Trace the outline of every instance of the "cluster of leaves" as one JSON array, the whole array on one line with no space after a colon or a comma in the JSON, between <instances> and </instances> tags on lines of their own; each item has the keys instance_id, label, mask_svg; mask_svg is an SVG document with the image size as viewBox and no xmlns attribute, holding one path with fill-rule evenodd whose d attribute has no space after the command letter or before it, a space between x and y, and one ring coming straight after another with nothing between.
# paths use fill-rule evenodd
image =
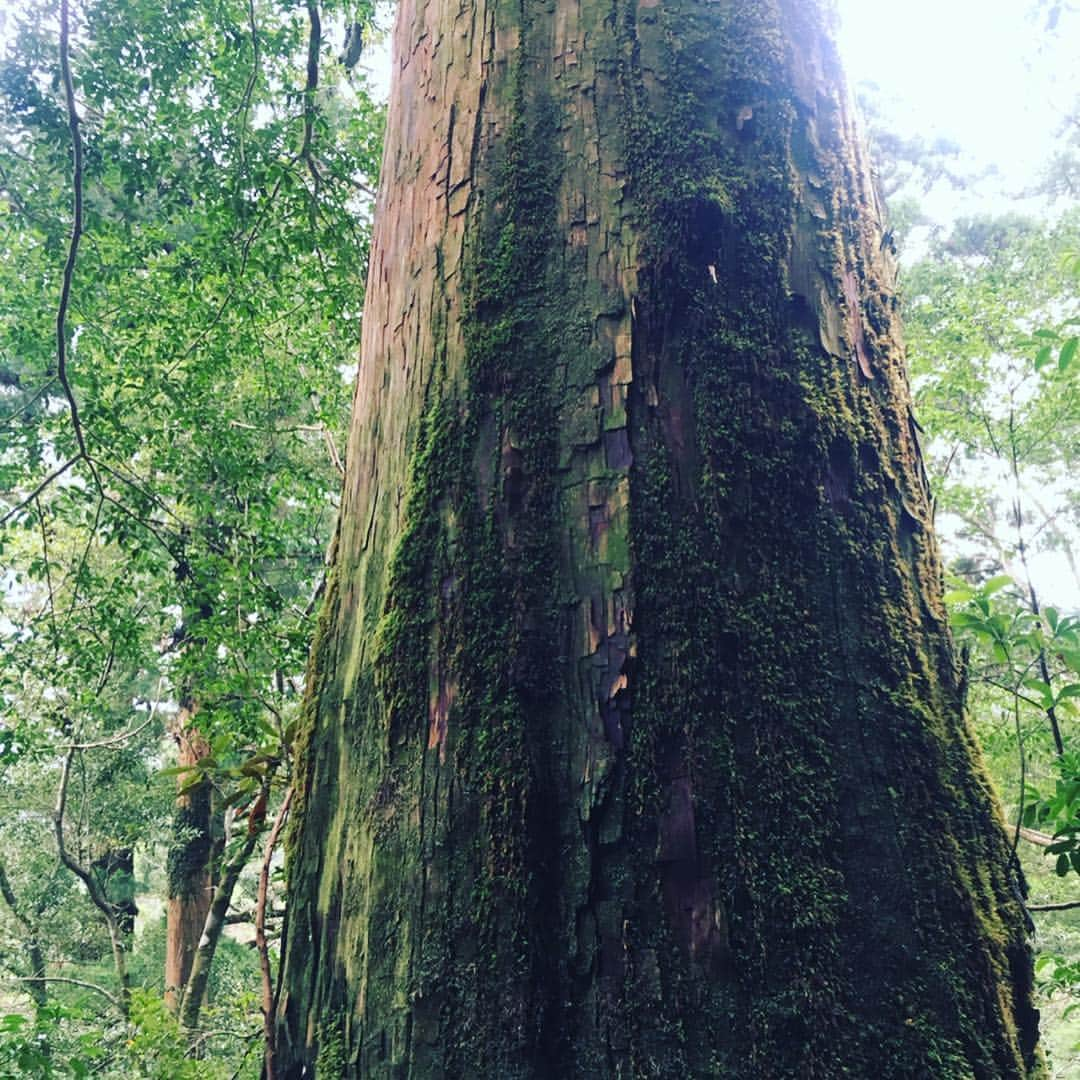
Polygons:
<instances>
[{"instance_id":1,"label":"cluster of leaves","mask_svg":"<svg viewBox=\"0 0 1080 1080\"><path fill-rule=\"evenodd\" d=\"M912 383L935 500L936 522L952 577L946 600L962 652L969 708L1011 821L1015 850L1030 883L1029 905L1037 925L1047 1047L1064 1060L1074 1054L1075 1031L1066 1023L1070 1010L1052 997L1080 1000L1080 934L1075 921L1080 863L1080 749L1075 736L1080 693L1080 576L1074 548L1080 535L1080 502L1075 483L1080 455L1080 212L1075 207L1076 110L1063 116L1057 153L1029 197L1025 211L963 217L944 229L924 215L920 200L931 186L979 189L980 177L958 173L956 147L878 136L882 180L903 196L890 207L902 256L916 248L921 255L903 266L903 289ZM1075 4L1041 0L1033 9L1047 55L1065 44L1077 11Z\"/></svg>"},{"instance_id":2,"label":"cluster of leaves","mask_svg":"<svg viewBox=\"0 0 1080 1080\"><path fill-rule=\"evenodd\" d=\"M363 296L371 197L380 157L383 115L361 75L338 65L333 38L348 26L371 28L371 5L309 2L295 7L265 0L87 0L71 9L35 1L7 14L10 41L0 63L0 558L0 863L10 887L0 907L0 981L34 976L34 946L52 972L107 958L109 935L53 844L58 783L69 796L60 826L70 852L111 899L134 886L120 881L114 855L138 850L157 889L175 793L166 731L196 726L209 749L192 781L212 786L218 810L248 802L276 776L287 783L289 750L338 491ZM69 990L37 983L37 1027L9 1019L0 1054L45 1054L57 1075L77 1075L87 1015L66 1012ZM188 1048L159 1013L161 972L152 993L131 997L129 1039ZM117 1075L134 1075L135 1050L108 1066ZM187 1075L174 1061L152 1075Z\"/></svg>"}]
</instances>

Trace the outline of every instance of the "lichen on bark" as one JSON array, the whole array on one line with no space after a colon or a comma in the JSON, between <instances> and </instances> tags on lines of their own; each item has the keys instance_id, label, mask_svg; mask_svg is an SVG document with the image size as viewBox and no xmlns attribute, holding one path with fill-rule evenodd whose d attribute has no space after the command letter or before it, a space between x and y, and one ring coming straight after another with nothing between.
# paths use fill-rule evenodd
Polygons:
<instances>
[{"instance_id":1,"label":"lichen on bark","mask_svg":"<svg viewBox=\"0 0 1080 1080\"><path fill-rule=\"evenodd\" d=\"M290 864L290 911L279 1001L279 1053L291 1075L446 1076L1019 1077L1037 1074L1029 947L1005 837L967 724L940 597L940 568L910 411L889 258L882 249L880 213L819 5L795 0L624 0L470 5L404 0L395 34L397 63L335 570L315 651Z\"/></svg>"}]
</instances>

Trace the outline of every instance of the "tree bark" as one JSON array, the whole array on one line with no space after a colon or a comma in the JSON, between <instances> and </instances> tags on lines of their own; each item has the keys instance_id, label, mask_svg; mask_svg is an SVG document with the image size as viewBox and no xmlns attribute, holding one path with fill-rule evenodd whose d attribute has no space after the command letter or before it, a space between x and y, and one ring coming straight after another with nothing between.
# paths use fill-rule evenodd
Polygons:
<instances>
[{"instance_id":1,"label":"tree bark","mask_svg":"<svg viewBox=\"0 0 1080 1080\"><path fill-rule=\"evenodd\" d=\"M4 864L0 861L0 894L11 914L19 925L23 934L22 944L30 974L25 980L27 992L33 1001L36 1015L40 1019L49 1002L49 997L46 982L46 964L44 952L41 945L37 921L26 914L16 896L8 878Z\"/></svg>"},{"instance_id":2,"label":"tree bark","mask_svg":"<svg viewBox=\"0 0 1080 1080\"><path fill-rule=\"evenodd\" d=\"M310 698L291 828L289 901L278 1007L278 1075L333 1077L1023 1077L1038 1074L1037 1023L1021 892L1001 820L967 722L941 595L941 570L904 367L891 264L874 190L822 9L810 0L620 0L507 4L401 0L395 37L396 62L335 566L310 671Z\"/></svg>"},{"instance_id":3,"label":"tree bark","mask_svg":"<svg viewBox=\"0 0 1080 1080\"><path fill-rule=\"evenodd\" d=\"M93 870L68 850L65 838L65 816L72 765L75 754L81 752L76 744L69 748L63 762L53 813L53 832L60 863L80 880L91 902L105 921L109 935L115 970L120 989L116 1002L125 1019L129 1014L131 992L126 957L127 948L121 914L108 897L103 884Z\"/></svg>"},{"instance_id":4,"label":"tree bark","mask_svg":"<svg viewBox=\"0 0 1080 1080\"><path fill-rule=\"evenodd\" d=\"M273 777L272 769L267 775L263 785L249 812L244 834L232 846L232 851L224 861L191 962L190 973L179 1001L178 1014L181 1027L190 1034L197 1030L201 1011L206 997L213 960L227 921L227 915L236 886L256 847L265 824L265 812Z\"/></svg>"},{"instance_id":5,"label":"tree bark","mask_svg":"<svg viewBox=\"0 0 1080 1080\"><path fill-rule=\"evenodd\" d=\"M165 1002L175 1012L189 979L192 964L207 918L213 893L210 859L212 844L212 788L207 779L185 790L191 778L182 772L178 778L179 789L173 823L173 840L168 855L165 976ZM185 708L180 712L176 729L178 748L178 767L194 766L210 752L206 742L191 724L191 709Z\"/></svg>"}]
</instances>

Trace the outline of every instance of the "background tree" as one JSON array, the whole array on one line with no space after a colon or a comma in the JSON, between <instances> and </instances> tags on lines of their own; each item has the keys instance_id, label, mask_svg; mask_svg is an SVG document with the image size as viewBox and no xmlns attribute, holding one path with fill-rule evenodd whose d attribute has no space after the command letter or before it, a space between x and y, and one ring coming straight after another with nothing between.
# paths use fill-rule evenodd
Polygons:
<instances>
[{"instance_id":1,"label":"background tree","mask_svg":"<svg viewBox=\"0 0 1080 1080\"><path fill-rule=\"evenodd\" d=\"M96 1052L114 1056L94 1066L129 1076L128 1041L164 1058L161 1075L181 1075L186 1067L167 1046L170 1023L160 1015L162 937L152 930L120 944L133 983L132 1036L101 1040L101 1024L116 1024L107 1001L123 997L105 967L94 922L120 916L130 905L113 870L120 851L139 855L143 897L158 886L166 845L175 870L201 850L197 875L216 888L264 828L259 794L288 774L294 716L340 478L339 449L360 314L369 196L377 165L382 122L359 69L348 79L334 59L346 22L371 29L369 8L270 4L133 4L98 0L59 11L39 5L13 14L0 80L4 102L0 149L0 414L4 584L0 627L1 767L4 771L4 863L15 905L3 904L18 947L4 950L5 971L20 979L36 974L35 948L43 953L57 1009L79 1009L86 1002L57 973L98 985ZM63 835L71 859L92 872L83 885L102 894L91 919L70 869L57 866L52 818L63 762L69 762ZM51 1069L86 1060L87 1016L51 1023ZM169 822L174 785L208 796L219 824L209 846L203 823ZM161 735L168 721L177 734L204 747L197 771L169 776ZM258 968L248 957L250 1000L257 1010ZM188 933L197 941L206 925L194 919ZM71 948L85 937L95 944L80 954Z\"/></svg>"}]
</instances>

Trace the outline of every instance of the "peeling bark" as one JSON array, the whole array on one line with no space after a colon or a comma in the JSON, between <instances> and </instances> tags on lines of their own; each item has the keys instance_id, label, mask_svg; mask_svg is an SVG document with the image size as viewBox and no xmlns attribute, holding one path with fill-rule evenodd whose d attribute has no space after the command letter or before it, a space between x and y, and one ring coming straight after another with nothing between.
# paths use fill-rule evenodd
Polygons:
<instances>
[{"instance_id":1,"label":"peeling bark","mask_svg":"<svg viewBox=\"0 0 1080 1080\"><path fill-rule=\"evenodd\" d=\"M1006 836L968 726L941 597L941 571L907 389L890 256L882 247L881 212L823 16L808 0L638 0L514 5L403 0L336 561L310 672L311 691L291 828L289 904L278 1005L278 1075L332 1077L1027 1077L1038 1073L1030 950Z\"/></svg>"}]
</instances>

